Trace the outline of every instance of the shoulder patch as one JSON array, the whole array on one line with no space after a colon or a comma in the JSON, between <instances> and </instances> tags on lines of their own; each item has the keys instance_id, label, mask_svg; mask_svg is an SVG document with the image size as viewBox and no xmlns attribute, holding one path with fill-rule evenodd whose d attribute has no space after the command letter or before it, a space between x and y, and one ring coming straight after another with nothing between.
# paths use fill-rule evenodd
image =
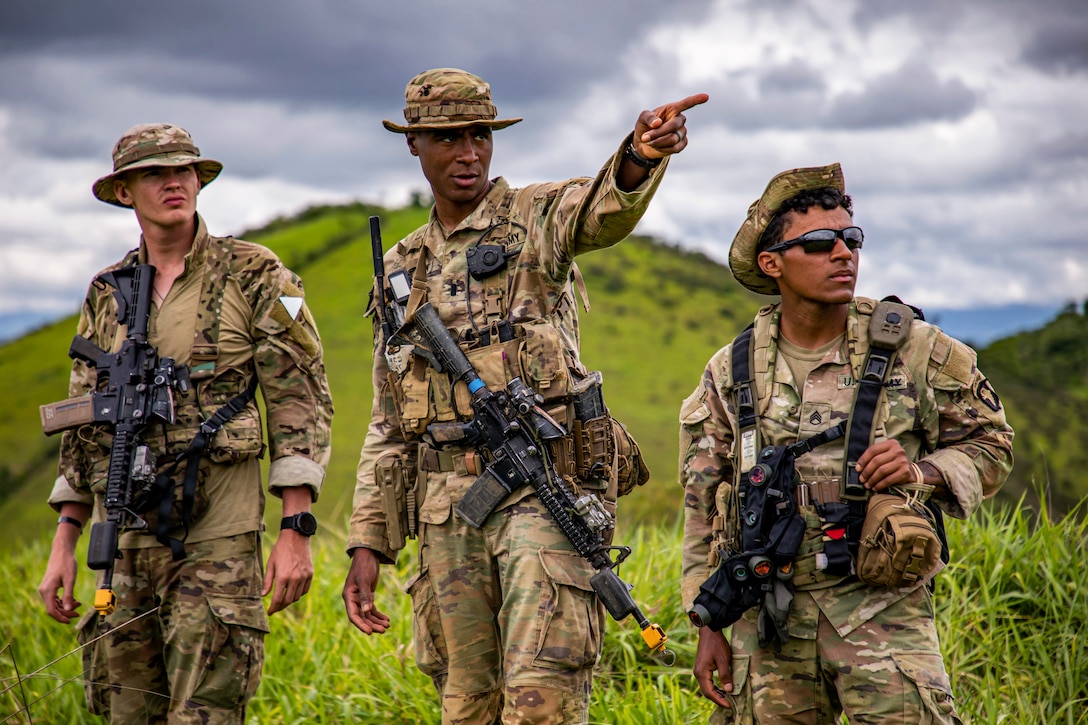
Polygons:
<instances>
[{"instance_id":1,"label":"shoulder patch","mask_svg":"<svg viewBox=\"0 0 1088 725\"><path fill-rule=\"evenodd\" d=\"M936 368L937 372L957 382L962 386L968 386L974 377L975 367L975 353L969 346L941 332L935 342L931 356L931 365Z\"/></svg>"},{"instance_id":2,"label":"shoulder patch","mask_svg":"<svg viewBox=\"0 0 1088 725\"><path fill-rule=\"evenodd\" d=\"M979 383L975 391L975 396L994 412L999 412L1001 409L1001 404L997 394L988 379L983 378Z\"/></svg>"}]
</instances>

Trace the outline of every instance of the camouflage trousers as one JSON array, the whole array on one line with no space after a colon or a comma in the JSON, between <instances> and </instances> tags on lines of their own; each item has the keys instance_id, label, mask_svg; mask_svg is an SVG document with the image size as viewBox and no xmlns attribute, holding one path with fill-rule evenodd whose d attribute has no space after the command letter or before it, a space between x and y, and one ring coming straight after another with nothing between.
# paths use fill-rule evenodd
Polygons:
<instances>
[{"instance_id":1,"label":"camouflage trousers","mask_svg":"<svg viewBox=\"0 0 1088 725\"><path fill-rule=\"evenodd\" d=\"M850 722L912 725L962 723L955 711L949 679L939 649L930 595L921 587L871 618L845 636L840 636L807 592L796 592L790 615L791 637L777 654L771 647L759 648L754 609L733 625L732 638L733 711L717 708L710 718L711 725L730 723L837 723L844 711ZM805 639L792 635L797 631L806 632Z\"/></svg>"},{"instance_id":2,"label":"camouflage trousers","mask_svg":"<svg viewBox=\"0 0 1088 725\"><path fill-rule=\"evenodd\" d=\"M416 663L432 679L441 697L442 723L479 725L529 723L556 725L586 722L593 669L601 653L605 611L588 584L594 568L577 554L534 495L491 515L482 529L476 530L454 515L441 525L425 524L420 537L420 570L405 586L413 601Z\"/></svg>"},{"instance_id":3,"label":"camouflage trousers","mask_svg":"<svg viewBox=\"0 0 1088 725\"><path fill-rule=\"evenodd\" d=\"M88 709L114 723L226 724L244 722L245 710L259 683L264 657L263 638L269 626L261 598L263 564L259 532L186 545L186 559L175 563L168 548L125 549L115 566L113 585L118 607L102 621L92 608L78 624L81 645L105 634L83 650L84 678ZM157 611L131 621L157 607Z\"/></svg>"}]
</instances>

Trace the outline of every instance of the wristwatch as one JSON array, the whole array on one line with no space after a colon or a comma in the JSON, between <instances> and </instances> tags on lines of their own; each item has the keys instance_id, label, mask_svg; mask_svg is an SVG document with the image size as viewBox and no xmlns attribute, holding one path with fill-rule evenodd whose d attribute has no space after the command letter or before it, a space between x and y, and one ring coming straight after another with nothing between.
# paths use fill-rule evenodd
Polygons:
<instances>
[{"instance_id":1,"label":"wristwatch","mask_svg":"<svg viewBox=\"0 0 1088 725\"><path fill-rule=\"evenodd\" d=\"M291 529L306 537L313 536L317 530L317 522L315 516L309 512L302 512L294 515L282 518L280 526L280 530Z\"/></svg>"}]
</instances>

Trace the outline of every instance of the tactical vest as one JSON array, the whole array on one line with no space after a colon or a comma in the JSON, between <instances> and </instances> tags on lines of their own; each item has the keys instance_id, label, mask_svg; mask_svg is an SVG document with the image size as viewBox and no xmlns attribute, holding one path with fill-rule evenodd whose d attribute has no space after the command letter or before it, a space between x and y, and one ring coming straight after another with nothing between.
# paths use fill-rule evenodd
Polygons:
<instances>
[{"instance_id":1,"label":"tactical vest","mask_svg":"<svg viewBox=\"0 0 1088 725\"><path fill-rule=\"evenodd\" d=\"M188 369L192 386L187 393L175 392L175 423L148 426L141 438L157 458L157 477L149 497L156 505L143 513L160 544L171 547L175 560L184 556L183 540L169 536L171 529L181 526L187 536L189 526L209 505L202 488L209 469L207 462L232 463L263 454L264 444L254 397L258 381L255 372L248 379L239 371L222 369L218 366L220 326L226 281L230 276L234 247L234 237L217 238L209 235L208 239ZM97 442L100 454L91 479L105 483L97 468L107 464L112 436L100 426L92 433L82 432L79 437ZM109 316L100 338L115 342L122 330L114 313ZM138 263L138 249L127 254L120 266Z\"/></svg>"},{"instance_id":2,"label":"tactical vest","mask_svg":"<svg viewBox=\"0 0 1088 725\"><path fill-rule=\"evenodd\" d=\"M468 285L480 284L483 290L484 326L478 326L470 315L470 328L461 331L457 342L489 389L502 390L511 379L518 377L543 398L543 408L572 434L554 443L553 459L561 475L576 479L588 489L609 488L609 479L618 490L612 495L621 495L649 479L634 439L607 412L602 403L581 409L580 400L591 397L594 384L599 397L600 373L590 373L570 349L578 350L574 289L582 296L584 310L589 311L588 295L578 267L572 262L570 277L559 299L538 318L511 323L510 278L524 249L526 228L512 210L517 189L506 192L495 214L495 221L465 252L469 270ZM390 362L389 382L403 435L407 441L420 440L430 424L468 420L472 418L471 396L463 380L451 385L446 374L437 372L421 355L399 353L390 347L386 354ZM423 242L402 251L404 269L412 276L412 290L406 308L407 320L428 297L427 259L435 253Z\"/></svg>"},{"instance_id":3,"label":"tactical vest","mask_svg":"<svg viewBox=\"0 0 1088 725\"><path fill-rule=\"evenodd\" d=\"M857 384L853 405L847 421L825 431L809 441L809 448L845 436L845 449L838 500L819 502L816 507L825 531L819 567L832 577L851 574L870 492L859 480L855 464L872 442L876 414L898 351L909 339L913 318L925 319L921 311L903 304L898 298L890 297L878 303L858 297L858 318L868 319L868 344L865 350L851 350L851 364ZM731 346L728 385L732 392L737 421L738 464L734 471L734 489L742 500L750 485L749 476L758 464L758 455L762 448L759 416L769 403L773 373L767 343L770 339L769 321L758 321L739 335ZM941 511L933 502L926 502L927 507L933 515L942 546L942 559L947 562L948 554ZM732 524L743 527L760 524L741 520ZM754 346L753 338L764 341L764 345Z\"/></svg>"}]
</instances>

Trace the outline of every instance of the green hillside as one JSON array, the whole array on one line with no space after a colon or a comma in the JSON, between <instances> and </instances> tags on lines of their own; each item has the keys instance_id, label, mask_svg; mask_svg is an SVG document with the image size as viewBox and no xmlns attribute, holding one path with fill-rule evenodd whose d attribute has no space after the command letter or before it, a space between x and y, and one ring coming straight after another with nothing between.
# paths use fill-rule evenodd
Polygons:
<instances>
[{"instance_id":1,"label":"green hillside","mask_svg":"<svg viewBox=\"0 0 1088 725\"><path fill-rule=\"evenodd\" d=\"M584 363L604 373L606 399L614 415L626 423L643 448L652 472L651 482L623 500L621 517L625 522L668 523L675 521L682 502L675 481L677 453L677 410L680 402L694 387L708 357L745 327L761 301L735 285L726 267L704 256L635 236L617 247L578 258L589 292L591 312L581 314ZM268 245L303 278L307 297L320 329L335 408L332 457L325 489L315 511L329 523L347 522L358 454L368 422L371 397L372 332L363 312L372 280L368 217L380 213L387 247L425 221L428 209L417 204L394 212L356 204L315 208L239 236ZM1001 340L980 352L980 366L992 377L1016 430L1016 469L1003 495L1016 497L1040 484L1050 486L1050 500L1061 510L1088 494L1088 405L1088 319L1072 306L1044 329ZM0 347L1 398L6 415L0 418L0 512L14 533L0 547L31 539L54 523L53 515L44 502L54 477L57 439L42 436L37 406L65 397L69 362L66 353L76 324L74 315ZM269 507L269 520L280 515L277 503Z\"/></svg>"},{"instance_id":2,"label":"green hillside","mask_svg":"<svg viewBox=\"0 0 1088 725\"><path fill-rule=\"evenodd\" d=\"M1015 466L1006 488L1012 493L1046 488L1054 505L1061 511L1088 495L1088 340L1088 306L1087 302L1079 309L1072 303L1041 329L1018 334L995 342L979 353L979 366L991 378L1005 405L1008 418L1016 433L1014 446Z\"/></svg>"}]
</instances>

